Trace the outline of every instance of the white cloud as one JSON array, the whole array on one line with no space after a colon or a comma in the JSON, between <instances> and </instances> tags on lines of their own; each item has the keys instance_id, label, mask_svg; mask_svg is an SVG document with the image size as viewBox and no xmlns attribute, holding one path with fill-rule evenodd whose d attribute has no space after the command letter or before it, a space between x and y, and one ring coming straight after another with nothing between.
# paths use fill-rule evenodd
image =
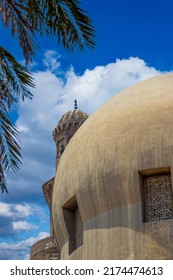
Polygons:
<instances>
[{"instance_id":1,"label":"white cloud","mask_svg":"<svg viewBox=\"0 0 173 280\"><path fill-rule=\"evenodd\" d=\"M52 132L61 116L67 111L73 109L74 98L78 100L79 109L91 114L99 107L114 95L125 88L147 78L160 74L155 68L147 66L145 62L138 58L131 58L127 59L117 59L114 63L110 63L104 66L98 66L91 70L87 69L82 75L77 75L72 67L68 70L62 78L57 77L55 73L53 73L49 70L33 72L35 80L36 88L32 90L34 97L32 102L25 101L25 103L22 103L18 111L19 117L16 124L21 133L21 138L23 158L23 163L20 172L16 175L9 176L8 181L9 189L14 198L16 192L27 195L27 199L34 199L32 194L40 196L42 192L40 186L47 180L55 174L55 144L52 138ZM57 56L54 51L48 51L45 55L44 62L47 66L54 65L53 68L58 67Z\"/></svg>"},{"instance_id":2,"label":"white cloud","mask_svg":"<svg viewBox=\"0 0 173 280\"><path fill-rule=\"evenodd\" d=\"M38 229L38 226L34 224L29 223L26 221L14 221L16 222L12 222L13 229L18 231L20 230L29 231L33 230Z\"/></svg>"},{"instance_id":3,"label":"white cloud","mask_svg":"<svg viewBox=\"0 0 173 280\"><path fill-rule=\"evenodd\" d=\"M11 243L4 242L0 243L0 250L12 250L10 251L17 250L27 250L29 248L35 243L40 240L45 238L49 236L49 233L45 232L40 232L37 237L31 237L25 240L19 242Z\"/></svg>"},{"instance_id":4,"label":"white cloud","mask_svg":"<svg viewBox=\"0 0 173 280\"><path fill-rule=\"evenodd\" d=\"M43 61L43 65L47 67L46 68L52 71L53 72L58 72L56 71L60 68L61 64L59 60L61 57L62 56L58 55L56 51L52 50L47 50L44 55Z\"/></svg>"},{"instance_id":5,"label":"white cloud","mask_svg":"<svg viewBox=\"0 0 173 280\"><path fill-rule=\"evenodd\" d=\"M22 203L24 204L13 204L0 202L0 216L3 217L7 217L15 219L24 218L28 217L32 215L35 215L43 218L44 217L44 213L42 207L34 204Z\"/></svg>"},{"instance_id":6,"label":"white cloud","mask_svg":"<svg viewBox=\"0 0 173 280\"><path fill-rule=\"evenodd\" d=\"M20 259L28 259L30 248L31 246L39 240L45 238L49 236L49 233L45 232L40 232L37 237L31 237L25 240L19 241L20 242L10 243L4 242L0 243L0 259L11 259L15 260Z\"/></svg>"},{"instance_id":7,"label":"white cloud","mask_svg":"<svg viewBox=\"0 0 173 280\"><path fill-rule=\"evenodd\" d=\"M2 216L9 217L13 215L12 213L9 205L4 203L0 203L0 216Z\"/></svg>"},{"instance_id":8,"label":"white cloud","mask_svg":"<svg viewBox=\"0 0 173 280\"><path fill-rule=\"evenodd\" d=\"M33 209L31 205L27 204L18 204L16 205L11 205L13 209L19 217L27 217L31 215L32 213L33 215Z\"/></svg>"},{"instance_id":9,"label":"white cloud","mask_svg":"<svg viewBox=\"0 0 173 280\"><path fill-rule=\"evenodd\" d=\"M22 218L27 217L32 214L32 210L33 211L31 206L27 204L21 204L17 205L13 204L0 203L0 216L9 217L18 218L18 217Z\"/></svg>"}]
</instances>

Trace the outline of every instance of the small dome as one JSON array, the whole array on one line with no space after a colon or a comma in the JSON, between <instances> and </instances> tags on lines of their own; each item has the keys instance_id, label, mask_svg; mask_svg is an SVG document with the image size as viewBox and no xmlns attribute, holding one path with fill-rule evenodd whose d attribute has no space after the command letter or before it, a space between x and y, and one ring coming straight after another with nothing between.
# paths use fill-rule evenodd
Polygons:
<instances>
[{"instance_id":1,"label":"small dome","mask_svg":"<svg viewBox=\"0 0 173 280\"><path fill-rule=\"evenodd\" d=\"M69 142L81 125L85 122L88 117L89 116L85 113L76 108L73 110L69 111L62 116L56 127L53 132L53 138L56 144L57 148L57 157L56 164L58 165L60 158L66 147ZM76 106L77 108L77 104L75 104Z\"/></svg>"},{"instance_id":2,"label":"small dome","mask_svg":"<svg viewBox=\"0 0 173 280\"><path fill-rule=\"evenodd\" d=\"M75 125L81 123L83 123L88 117L89 116L85 113L79 110L71 110L73 111L69 111L62 116L57 126L57 129L61 130L62 128L67 127L70 125Z\"/></svg>"},{"instance_id":3,"label":"small dome","mask_svg":"<svg viewBox=\"0 0 173 280\"><path fill-rule=\"evenodd\" d=\"M61 118L56 127L53 133L53 136L55 136L55 134L59 132L63 129L70 127L68 126L82 125L84 121L88 118L88 115L84 112L80 110L73 110L66 112Z\"/></svg>"}]
</instances>

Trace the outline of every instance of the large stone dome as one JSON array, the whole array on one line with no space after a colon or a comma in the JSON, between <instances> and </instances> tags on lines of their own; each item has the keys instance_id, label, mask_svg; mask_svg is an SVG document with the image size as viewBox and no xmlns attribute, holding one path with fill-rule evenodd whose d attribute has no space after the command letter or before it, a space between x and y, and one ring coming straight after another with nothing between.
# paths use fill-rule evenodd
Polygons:
<instances>
[{"instance_id":1,"label":"large stone dome","mask_svg":"<svg viewBox=\"0 0 173 280\"><path fill-rule=\"evenodd\" d=\"M61 249L61 259L173 259L173 228L171 172L173 165L173 74L166 74L149 79L130 87L114 97L94 113L82 126L71 140L60 160L55 180L53 194L53 216L56 235L58 243ZM76 208L80 211L81 218L83 239L78 246L70 245L71 240L77 243L74 238L76 225L71 221ZM156 204L151 207L151 201ZM74 249L69 249L70 246Z\"/></svg>"}]
</instances>

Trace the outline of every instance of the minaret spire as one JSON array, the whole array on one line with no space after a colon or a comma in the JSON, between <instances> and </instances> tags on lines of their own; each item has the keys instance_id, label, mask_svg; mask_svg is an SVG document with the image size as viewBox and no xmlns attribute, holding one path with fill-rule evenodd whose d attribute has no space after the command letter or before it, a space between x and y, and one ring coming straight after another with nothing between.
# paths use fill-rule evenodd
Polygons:
<instances>
[{"instance_id":1,"label":"minaret spire","mask_svg":"<svg viewBox=\"0 0 173 280\"><path fill-rule=\"evenodd\" d=\"M74 103L74 110L77 110L78 108L77 104L77 100L75 98Z\"/></svg>"}]
</instances>

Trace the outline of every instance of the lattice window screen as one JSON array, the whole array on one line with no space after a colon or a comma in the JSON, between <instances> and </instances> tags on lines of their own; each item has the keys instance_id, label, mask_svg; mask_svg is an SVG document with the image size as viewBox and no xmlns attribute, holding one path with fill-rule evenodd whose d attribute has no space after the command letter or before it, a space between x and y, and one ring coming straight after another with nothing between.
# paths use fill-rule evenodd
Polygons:
<instances>
[{"instance_id":1,"label":"lattice window screen","mask_svg":"<svg viewBox=\"0 0 173 280\"><path fill-rule=\"evenodd\" d=\"M83 225L81 217L79 210L79 209L78 207L75 211L75 249L76 249L82 245L83 243Z\"/></svg>"},{"instance_id":2,"label":"lattice window screen","mask_svg":"<svg viewBox=\"0 0 173 280\"><path fill-rule=\"evenodd\" d=\"M173 199L171 181L171 176L168 174L165 175L151 176L143 178L144 189L145 201L145 220L146 222L162 220L168 219L172 219L173 217Z\"/></svg>"}]
</instances>

